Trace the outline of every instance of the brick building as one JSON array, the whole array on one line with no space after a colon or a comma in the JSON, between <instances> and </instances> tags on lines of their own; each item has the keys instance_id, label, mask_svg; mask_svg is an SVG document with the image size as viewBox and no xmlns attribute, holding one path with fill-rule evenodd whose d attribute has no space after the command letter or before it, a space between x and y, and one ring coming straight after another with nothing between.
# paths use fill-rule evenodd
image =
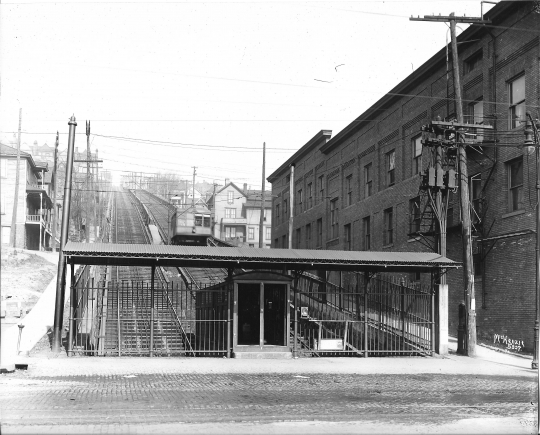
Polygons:
<instances>
[{"instance_id":1,"label":"brick building","mask_svg":"<svg viewBox=\"0 0 540 435\"><path fill-rule=\"evenodd\" d=\"M525 111L540 118L539 44L540 12L537 2L500 2L484 16L493 22L487 26L471 26L458 36L460 66L465 122L491 124L493 132L471 134L467 152L472 211L477 327L478 341L500 344L500 336L523 342L522 349L532 350L535 309L535 154L529 155L518 147L524 140ZM292 247L341 250L423 251L430 250L418 229L430 224L429 215L421 213L425 204L420 188L421 173L428 165L427 150L422 145L422 126L439 117L444 120L456 118L451 62L447 65L446 46L335 136L323 129L267 178L272 185L273 205L272 248L288 248L289 216L293 212ZM448 218L448 257L459 262L462 258L461 225L458 193L449 193ZM458 305L464 298L462 270L448 273L449 295L449 332L457 334ZM290 165L294 165L294 204L290 203Z\"/></svg>"}]
</instances>

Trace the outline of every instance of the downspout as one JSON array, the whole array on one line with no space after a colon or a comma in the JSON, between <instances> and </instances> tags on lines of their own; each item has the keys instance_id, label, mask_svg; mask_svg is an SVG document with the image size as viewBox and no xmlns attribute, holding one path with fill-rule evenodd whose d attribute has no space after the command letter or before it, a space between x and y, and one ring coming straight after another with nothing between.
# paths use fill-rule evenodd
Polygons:
<instances>
[{"instance_id":1,"label":"downspout","mask_svg":"<svg viewBox=\"0 0 540 435\"><path fill-rule=\"evenodd\" d=\"M294 170L295 166L293 162L290 166L290 177L289 208L290 215L289 220L289 226L288 245L288 249L292 249L293 226L294 212Z\"/></svg>"},{"instance_id":2,"label":"downspout","mask_svg":"<svg viewBox=\"0 0 540 435\"><path fill-rule=\"evenodd\" d=\"M494 134L494 140L496 141L495 133L497 130L497 93L496 80L497 76L496 71L496 38L490 29L488 29L488 33L491 37L493 46L492 61L492 72L491 95L492 103L494 107L492 112L494 116L493 128ZM484 243L482 242L480 246L481 252L480 251L482 266L482 309L487 309L486 298L487 298L486 279L486 267L485 256L486 256ZM494 147L494 160L492 168L486 181L488 183L494 168L496 167L498 160L498 146ZM484 186L484 190L487 186L487 185Z\"/></svg>"}]
</instances>

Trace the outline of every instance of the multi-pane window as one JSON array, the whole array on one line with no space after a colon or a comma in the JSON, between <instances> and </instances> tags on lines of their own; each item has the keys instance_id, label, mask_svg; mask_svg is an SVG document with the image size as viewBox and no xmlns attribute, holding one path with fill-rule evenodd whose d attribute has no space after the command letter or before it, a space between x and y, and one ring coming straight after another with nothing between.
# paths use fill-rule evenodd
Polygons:
<instances>
[{"instance_id":1,"label":"multi-pane window","mask_svg":"<svg viewBox=\"0 0 540 435\"><path fill-rule=\"evenodd\" d=\"M395 184L395 150L393 150L385 154L386 165L387 175L387 186L391 186Z\"/></svg>"},{"instance_id":2,"label":"multi-pane window","mask_svg":"<svg viewBox=\"0 0 540 435\"><path fill-rule=\"evenodd\" d=\"M344 226L345 246L345 250L352 250L352 239L351 224L348 224Z\"/></svg>"},{"instance_id":3,"label":"multi-pane window","mask_svg":"<svg viewBox=\"0 0 540 435\"><path fill-rule=\"evenodd\" d=\"M288 243L288 235L283 235L282 238L282 248L287 249L289 248Z\"/></svg>"},{"instance_id":4,"label":"multi-pane window","mask_svg":"<svg viewBox=\"0 0 540 435\"><path fill-rule=\"evenodd\" d=\"M284 199L283 204L283 217L285 221L288 217L288 200L286 199Z\"/></svg>"},{"instance_id":5,"label":"multi-pane window","mask_svg":"<svg viewBox=\"0 0 540 435\"><path fill-rule=\"evenodd\" d=\"M509 205L509 212L520 210L523 208L523 158L521 157L512 161L507 164L508 174Z\"/></svg>"},{"instance_id":6,"label":"multi-pane window","mask_svg":"<svg viewBox=\"0 0 540 435\"><path fill-rule=\"evenodd\" d=\"M332 239L337 238L339 234L338 211L338 198L336 198L331 200L330 205L330 224L331 226L330 231L331 237Z\"/></svg>"},{"instance_id":7,"label":"multi-pane window","mask_svg":"<svg viewBox=\"0 0 540 435\"><path fill-rule=\"evenodd\" d=\"M277 204L275 208L275 211L276 219L279 219L280 215L280 204Z\"/></svg>"},{"instance_id":8,"label":"multi-pane window","mask_svg":"<svg viewBox=\"0 0 540 435\"><path fill-rule=\"evenodd\" d=\"M255 229L253 227L249 227L248 230L248 237L251 241L252 240L255 238Z\"/></svg>"},{"instance_id":9,"label":"multi-pane window","mask_svg":"<svg viewBox=\"0 0 540 435\"><path fill-rule=\"evenodd\" d=\"M421 221L420 197L416 197L409 201L410 225L410 233L415 234L420 231Z\"/></svg>"},{"instance_id":10,"label":"multi-pane window","mask_svg":"<svg viewBox=\"0 0 540 435\"><path fill-rule=\"evenodd\" d=\"M320 176L318 179L318 199L317 203L319 203L323 202L325 198L324 195L324 176Z\"/></svg>"},{"instance_id":11,"label":"multi-pane window","mask_svg":"<svg viewBox=\"0 0 540 435\"><path fill-rule=\"evenodd\" d=\"M306 227L305 233L306 241L306 249L311 249L311 236L312 238L311 229L311 224L307 224Z\"/></svg>"},{"instance_id":12,"label":"multi-pane window","mask_svg":"<svg viewBox=\"0 0 540 435\"><path fill-rule=\"evenodd\" d=\"M387 208L389 209L384 210L384 245L389 245L393 243L394 242L393 225L393 209L391 208Z\"/></svg>"},{"instance_id":13,"label":"multi-pane window","mask_svg":"<svg viewBox=\"0 0 540 435\"><path fill-rule=\"evenodd\" d=\"M469 119L471 123L481 125L484 123L483 101L479 100L474 102L469 105ZM476 135L471 138L477 142L481 142L484 138L482 132L483 134L483 129L476 129L478 130L471 132Z\"/></svg>"},{"instance_id":14,"label":"multi-pane window","mask_svg":"<svg viewBox=\"0 0 540 435\"><path fill-rule=\"evenodd\" d=\"M419 174L422 170L422 144L421 142L422 138L421 134L411 139L412 148L413 164L412 163L413 171L413 175Z\"/></svg>"},{"instance_id":15,"label":"multi-pane window","mask_svg":"<svg viewBox=\"0 0 540 435\"><path fill-rule=\"evenodd\" d=\"M232 191L228 191L227 194L227 200L228 204L233 204L234 202L234 192Z\"/></svg>"},{"instance_id":16,"label":"multi-pane window","mask_svg":"<svg viewBox=\"0 0 540 435\"><path fill-rule=\"evenodd\" d=\"M371 248L371 221L369 216L364 218L363 219L363 249L366 250L370 250Z\"/></svg>"},{"instance_id":17,"label":"multi-pane window","mask_svg":"<svg viewBox=\"0 0 540 435\"><path fill-rule=\"evenodd\" d=\"M525 122L525 75L521 75L521 76L508 83L509 91L509 120L510 128L516 128Z\"/></svg>"},{"instance_id":18,"label":"multi-pane window","mask_svg":"<svg viewBox=\"0 0 540 435\"><path fill-rule=\"evenodd\" d=\"M470 194L470 199L472 206L471 215L471 219L474 224L480 221L481 213L482 213L481 206L481 194L482 190L481 185L481 173L474 175L469 178Z\"/></svg>"},{"instance_id":19,"label":"multi-pane window","mask_svg":"<svg viewBox=\"0 0 540 435\"><path fill-rule=\"evenodd\" d=\"M302 212L303 194L303 190L301 189L299 189L297 193L298 214Z\"/></svg>"},{"instance_id":20,"label":"multi-pane window","mask_svg":"<svg viewBox=\"0 0 540 435\"><path fill-rule=\"evenodd\" d=\"M225 218L236 218L236 209L234 208L226 208L225 211Z\"/></svg>"},{"instance_id":21,"label":"multi-pane window","mask_svg":"<svg viewBox=\"0 0 540 435\"><path fill-rule=\"evenodd\" d=\"M226 234L225 234L227 239L234 238L236 237L236 228L234 227L225 227L225 230Z\"/></svg>"},{"instance_id":22,"label":"multi-pane window","mask_svg":"<svg viewBox=\"0 0 540 435\"><path fill-rule=\"evenodd\" d=\"M464 61L464 73L467 74L473 71L481 66L483 57L483 53L481 49L479 51L475 53Z\"/></svg>"},{"instance_id":23,"label":"multi-pane window","mask_svg":"<svg viewBox=\"0 0 540 435\"><path fill-rule=\"evenodd\" d=\"M373 183L372 176L372 163L370 163L364 166L364 178L365 192L365 196L366 198L372 195L373 191L372 190Z\"/></svg>"},{"instance_id":24,"label":"multi-pane window","mask_svg":"<svg viewBox=\"0 0 540 435\"><path fill-rule=\"evenodd\" d=\"M270 240L271 238L271 227L266 227L265 232L266 232L265 237L265 239Z\"/></svg>"},{"instance_id":25,"label":"multi-pane window","mask_svg":"<svg viewBox=\"0 0 540 435\"><path fill-rule=\"evenodd\" d=\"M322 218L321 218L317 220L317 247L321 247L322 246L323 234L323 227Z\"/></svg>"},{"instance_id":26,"label":"multi-pane window","mask_svg":"<svg viewBox=\"0 0 540 435\"><path fill-rule=\"evenodd\" d=\"M481 277L483 274L483 263L482 258L480 253L475 253L477 254L473 254L473 267L474 275L477 276Z\"/></svg>"},{"instance_id":27,"label":"multi-pane window","mask_svg":"<svg viewBox=\"0 0 540 435\"><path fill-rule=\"evenodd\" d=\"M353 194L352 193L352 175L348 175L345 180L346 194L346 206L348 206L352 205Z\"/></svg>"},{"instance_id":28,"label":"multi-pane window","mask_svg":"<svg viewBox=\"0 0 540 435\"><path fill-rule=\"evenodd\" d=\"M295 239L296 244L296 248L301 248L301 239L302 241L301 234L301 228L297 228L296 231L296 241Z\"/></svg>"},{"instance_id":29,"label":"multi-pane window","mask_svg":"<svg viewBox=\"0 0 540 435\"><path fill-rule=\"evenodd\" d=\"M307 207L308 209L312 208L313 204L313 188L312 183L308 183L307 188L307 194L308 202Z\"/></svg>"}]
</instances>

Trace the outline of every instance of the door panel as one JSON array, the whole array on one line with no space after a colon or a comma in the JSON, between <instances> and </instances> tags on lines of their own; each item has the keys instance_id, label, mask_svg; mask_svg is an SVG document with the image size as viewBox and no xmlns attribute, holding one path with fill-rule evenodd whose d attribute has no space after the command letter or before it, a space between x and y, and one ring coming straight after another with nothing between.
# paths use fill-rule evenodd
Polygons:
<instances>
[{"instance_id":1,"label":"door panel","mask_svg":"<svg viewBox=\"0 0 540 435\"><path fill-rule=\"evenodd\" d=\"M265 284L264 289L264 345L285 346L286 300L286 286L282 284Z\"/></svg>"},{"instance_id":2,"label":"door panel","mask_svg":"<svg viewBox=\"0 0 540 435\"><path fill-rule=\"evenodd\" d=\"M260 288L259 284L238 284L238 345L260 345Z\"/></svg>"}]
</instances>

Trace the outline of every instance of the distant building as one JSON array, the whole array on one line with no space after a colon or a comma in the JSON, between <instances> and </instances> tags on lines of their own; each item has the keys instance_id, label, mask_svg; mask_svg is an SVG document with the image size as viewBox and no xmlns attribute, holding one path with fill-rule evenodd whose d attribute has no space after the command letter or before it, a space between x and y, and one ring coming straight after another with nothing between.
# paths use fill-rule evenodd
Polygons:
<instances>
[{"instance_id":1,"label":"distant building","mask_svg":"<svg viewBox=\"0 0 540 435\"><path fill-rule=\"evenodd\" d=\"M208 205L213 212L214 219L213 228L213 233L215 237L232 243L239 246L259 247L259 234L262 190L248 190L245 183L242 190L232 182L229 182L208 199ZM263 238L263 247L270 248L271 242L272 201L270 192L266 192L264 211Z\"/></svg>"},{"instance_id":2,"label":"distant building","mask_svg":"<svg viewBox=\"0 0 540 435\"><path fill-rule=\"evenodd\" d=\"M19 189L15 192L17 156L17 149L0 143L0 178L1 188L0 192L1 200L0 210L1 232L1 243L7 246L10 242L11 228L15 195L17 196L16 242L14 247L35 250L45 249L51 246L52 229L51 225L52 209L53 205L50 196L50 187L52 178L45 175L49 171L47 163L36 162L31 155L25 152L20 152Z\"/></svg>"},{"instance_id":3,"label":"distant building","mask_svg":"<svg viewBox=\"0 0 540 435\"><path fill-rule=\"evenodd\" d=\"M52 167L54 162L54 152L55 148L50 146L46 144L40 146L37 141L34 141L33 145L29 146L26 144L21 145L21 150L22 150L31 154L35 160L49 163L49 166Z\"/></svg>"}]
</instances>

